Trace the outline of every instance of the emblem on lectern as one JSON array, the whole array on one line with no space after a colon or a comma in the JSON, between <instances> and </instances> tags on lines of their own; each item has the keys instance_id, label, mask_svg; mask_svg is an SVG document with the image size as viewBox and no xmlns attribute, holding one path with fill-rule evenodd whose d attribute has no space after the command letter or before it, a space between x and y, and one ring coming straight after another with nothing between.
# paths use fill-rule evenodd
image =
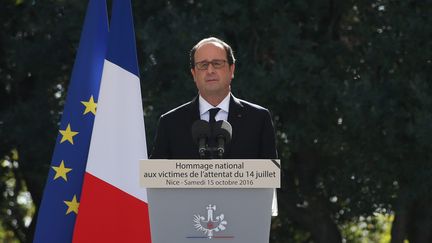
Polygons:
<instances>
[{"instance_id":1,"label":"emblem on lectern","mask_svg":"<svg viewBox=\"0 0 432 243\"><path fill-rule=\"evenodd\" d=\"M209 204L206 208L207 210L207 218L198 214L195 214L193 220L195 229L198 231L202 231L203 233L207 235L207 238L212 239L214 236L214 232L217 232L222 231L226 229L227 221L223 218L225 218L223 213L218 216L214 217L214 214L216 210L216 205Z\"/></svg>"}]
</instances>

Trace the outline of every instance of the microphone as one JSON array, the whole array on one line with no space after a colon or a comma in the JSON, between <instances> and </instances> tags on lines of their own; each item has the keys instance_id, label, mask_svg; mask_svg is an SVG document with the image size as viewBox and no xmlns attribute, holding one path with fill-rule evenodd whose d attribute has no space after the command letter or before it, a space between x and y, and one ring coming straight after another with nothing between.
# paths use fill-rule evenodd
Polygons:
<instances>
[{"instance_id":1,"label":"microphone","mask_svg":"<svg viewBox=\"0 0 432 243\"><path fill-rule=\"evenodd\" d=\"M217 145L216 149L219 158L222 158L225 151L225 145L229 143L231 141L232 135L232 127L229 122L222 120L221 120L214 123L213 128L213 136L217 141Z\"/></svg>"},{"instance_id":2,"label":"microphone","mask_svg":"<svg viewBox=\"0 0 432 243\"><path fill-rule=\"evenodd\" d=\"M198 147L198 151L201 158L205 158L205 153L207 150L207 141L210 136L210 127L208 122L203 120L196 120L193 124L191 130L193 139L195 143L197 143Z\"/></svg>"}]
</instances>

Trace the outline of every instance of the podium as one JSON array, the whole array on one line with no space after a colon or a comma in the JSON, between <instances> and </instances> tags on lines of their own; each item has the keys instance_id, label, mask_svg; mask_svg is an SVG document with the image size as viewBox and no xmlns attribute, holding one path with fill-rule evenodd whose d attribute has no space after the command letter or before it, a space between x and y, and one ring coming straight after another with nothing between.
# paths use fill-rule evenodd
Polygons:
<instances>
[{"instance_id":1,"label":"podium","mask_svg":"<svg viewBox=\"0 0 432 243\"><path fill-rule=\"evenodd\" d=\"M235 243L264 243L269 242L272 210L272 201L275 187L280 187L280 162L275 160L231 160L146 160L141 162L141 186L147 187L152 243L197 243L213 241ZM204 166L207 165L227 165L222 168L209 168ZM235 168L228 165L240 165ZM179 164L188 166L178 166ZM240 173L244 174L240 178Z\"/></svg>"}]
</instances>

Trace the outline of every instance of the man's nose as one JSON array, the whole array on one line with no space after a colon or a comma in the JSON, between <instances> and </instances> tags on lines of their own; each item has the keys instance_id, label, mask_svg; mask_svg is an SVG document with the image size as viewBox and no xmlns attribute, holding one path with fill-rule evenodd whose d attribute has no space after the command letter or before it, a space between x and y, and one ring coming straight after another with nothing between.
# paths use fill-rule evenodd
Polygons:
<instances>
[{"instance_id":1,"label":"man's nose","mask_svg":"<svg viewBox=\"0 0 432 243\"><path fill-rule=\"evenodd\" d=\"M214 73L215 71L215 69L211 63L210 62L207 68L207 72L210 73Z\"/></svg>"}]
</instances>

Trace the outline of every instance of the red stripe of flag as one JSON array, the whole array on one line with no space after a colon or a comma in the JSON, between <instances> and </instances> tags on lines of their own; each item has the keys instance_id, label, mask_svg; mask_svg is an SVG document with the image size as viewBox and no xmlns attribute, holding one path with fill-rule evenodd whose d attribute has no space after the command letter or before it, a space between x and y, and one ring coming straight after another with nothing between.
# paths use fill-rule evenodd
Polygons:
<instances>
[{"instance_id":1,"label":"red stripe of flag","mask_svg":"<svg viewBox=\"0 0 432 243\"><path fill-rule=\"evenodd\" d=\"M80 230L75 230L74 235L73 242L77 243L111 242L126 242L130 243L139 242L151 242L148 212L148 204L128 194L88 173L86 173L84 179L84 183L87 187L82 193L81 199L87 203L79 206L79 211L80 217L77 218L76 224L80 224ZM87 197L91 197L93 200L86 200Z\"/></svg>"}]
</instances>

